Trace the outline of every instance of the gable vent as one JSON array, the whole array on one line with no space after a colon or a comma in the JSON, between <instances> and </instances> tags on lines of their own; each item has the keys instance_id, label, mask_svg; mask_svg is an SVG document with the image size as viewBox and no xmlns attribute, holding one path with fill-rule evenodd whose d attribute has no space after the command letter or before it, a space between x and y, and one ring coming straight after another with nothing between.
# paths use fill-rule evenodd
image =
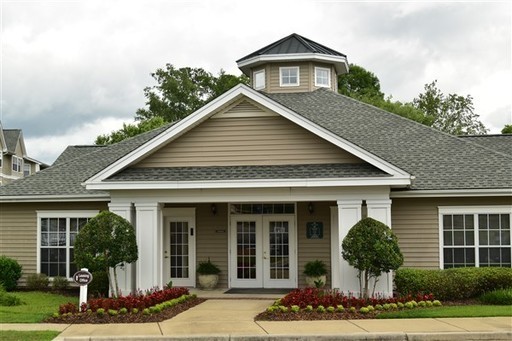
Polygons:
<instances>
[{"instance_id":1,"label":"gable vent","mask_svg":"<svg viewBox=\"0 0 512 341\"><path fill-rule=\"evenodd\" d=\"M247 117L252 117L273 116L277 116L277 114L266 111L258 107L252 103L246 100L244 100L239 103L228 109L227 110L213 116L212 118L224 118Z\"/></svg>"}]
</instances>

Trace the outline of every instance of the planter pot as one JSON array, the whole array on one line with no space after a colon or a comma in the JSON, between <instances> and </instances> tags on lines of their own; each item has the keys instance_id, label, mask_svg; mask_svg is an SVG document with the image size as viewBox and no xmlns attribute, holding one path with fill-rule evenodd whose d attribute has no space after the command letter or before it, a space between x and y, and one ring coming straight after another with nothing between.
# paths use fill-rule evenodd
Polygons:
<instances>
[{"instance_id":1,"label":"planter pot","mask_svg":"<svg viewBox=\"0 0 512 341\"><path fill-rule=\"evenodd\" d=\"M319 276L306 276L305 280L308 287L316 287L315 282L321 281L323 284L319 287L324 287L326 283L326 275L323 275Z\"/></svg>"},{"instance_id":2,"label":"planter pot","mask_svg":"<svg viewBox=\"0 0 512 341\"><path fill-rule=\"evenodd\" d=\"M211 274L209 275L198 275L198 280L200 288L204 290L211 290L215 288L218 282L219 275L215 274Z\"/></svg>"}]
</instances>

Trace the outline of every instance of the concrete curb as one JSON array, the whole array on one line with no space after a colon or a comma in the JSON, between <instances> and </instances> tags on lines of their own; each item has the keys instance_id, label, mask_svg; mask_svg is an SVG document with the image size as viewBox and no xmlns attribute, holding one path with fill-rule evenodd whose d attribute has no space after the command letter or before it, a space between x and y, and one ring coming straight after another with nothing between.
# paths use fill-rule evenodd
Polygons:
<instances>
[{"instance_id":1,"label":"concrete curb","mask_svg":"<svg viewBox=\"0 0 512 341\"><path fill-rule=\"evenodd\" d=\"M462 340L466 341L489 340L507 341L512 340L512 331L510 332L460 332L438 333L355 333L324 335L231 335L221 336L204 335L184 336L129 336L125 337L115 336L99 336L55 338L55 341L140 341L148 340L155 341L177 341L181 340L190 341L272 341L337 341L350 340L361 341L366 340L370 341L374 340L395 341L441 341Z\"/></svg>"}]
</instances>

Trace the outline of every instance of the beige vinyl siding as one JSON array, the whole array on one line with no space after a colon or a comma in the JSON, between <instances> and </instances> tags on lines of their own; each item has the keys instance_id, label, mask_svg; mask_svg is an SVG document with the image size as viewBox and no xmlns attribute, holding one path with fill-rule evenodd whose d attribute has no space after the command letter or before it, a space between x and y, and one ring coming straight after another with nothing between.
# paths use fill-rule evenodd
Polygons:
<instances>
[{"instance_id":1,"label":"beige vinyl siding","mask_svg":"<svg viewBox=\"0 0 512 341\"><path fill-rule=\"evenodd\" d=\"M425 268L436 269L440 267L439 260L439 233L438 210L438 206L468 206L491 205L510 205L511 201L510 197L487 197L485 198L445 198L393 199L392 206L392 228L399 240L399 244L404 257L404 267Z\"/></svg>"},{"instance_id":2,"label":"beige vinyl siding","mask_svg":"<svg viewBox=\"0 0 512 341\"><path fill-rule=\"evenodd\" d=\"M328 273L326 287L331 287L331 252L330 225L331 221L330 210L330 206L336 206L336 203L322 202L313 202L314 208L313 214L310 214L307 207L309 202L299 202L297 205L297 242L298 266L297 270L298 276L298 287L305 287L305 276L303 273L305 264L310 261L318 259L324 261L327 266ZM309 222L323 222L323 239L307 239L306 234L306 224Z\"/></svg>"},{"instance_id":3,"label":"beige vinyl siding","mask_svg":"<svg viewBox=\"0 0 512 341\"><path fill-rule=\"evenodd\" d=\"M209 259L221 269L218 286L222 288L228 287L228 235L229 229L227 217L227 204L216 204L218 214L214 215L211 211L211 204L200 204L196 206L196 223L197 227L196 242L196 260L198 263Z\"/></svg>"},{"instance_id":4,"label":"beige vinyl siding","mask_svg":"<svg viewBox=\"0 0 512 341\"><path fill-rule=\"evenodd\" d=\"M361 163L360 159L300 127L280 116L242 117L209 119L176 140L171 142L133 167L175 167L198 166L265 165L306 164L339 163Z\"/></svg>"},{"instance_id":5,"label":"beige vinyl siding","mask_svg":"<svg viewBox=\"0 0 512 341\"><path fill-rule=\"evenodd\" d=\"M96 203L90 202L82 203L1 203L0 226L0 255L4 255L17 260L23 268L23 276L20 284L23 285L27 275L36 273L37 269L37 216L36 211L47 210L55 210L59 211L70 210L78 211L85 210L104 210L108 209L107 204L100 202Z\"/></svg>"},{"instance_id":6,"label":"beige vinyl siding","mask_svg":"<svg viewBox=\"0 0 512 341\"><path fill-rule=\"evenodd\" d=\"M260 90L269 93L307 92L314 91L320 87L315 86L315 67L327 68L331 70L331 85L330 89L337 92L337 76L335 68L331 64L311 62L286 62L284 63L271 63L251 69L250 80L250 86L253 87L253 73L265 69L265 88ZM299 86L280 86L280 74L279 67L294 67L299 66Z\"/></svg>"}]
</instances>

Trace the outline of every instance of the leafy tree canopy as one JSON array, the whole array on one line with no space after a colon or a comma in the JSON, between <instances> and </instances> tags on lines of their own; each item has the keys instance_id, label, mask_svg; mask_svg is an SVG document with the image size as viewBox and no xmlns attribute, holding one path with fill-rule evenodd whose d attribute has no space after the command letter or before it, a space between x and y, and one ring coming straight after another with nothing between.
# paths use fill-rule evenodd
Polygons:
<instances>
[{"instance_id":1,"label":"leafy tree canopy","mask_svg":"<svg viewBox=\"0 0 512 341\"><path fill-rule=\"evenodd\" d=\"M437 80L425 85L424 92L419 94L411 103L404 103L393 101L391 96L385 98L380 89L380 81L375 74L355 64L351 64L349 73L338 77L338 89L340 93L415 121L453 135L463 135L484 134L488 131L480 121L479 116L474 112L473 99L469 94L465 97L455 94L444 95L437 86Z\"/></svg>"},{"instance_id":2,"label":"leafy tree canopy","mask_svg":"<svg viewBox=\"0 0 512 341\"><path fill-rule=\"evenodd\" d=\"M84 267L92 271L103 271L108 272L111 291L115 297L119 291L116 272L117 267L122 266L126 263L134 263L138 258L138 252L135 233L133 226L125 219L109 211L102 211L88 222L80 231L76 237L74 247L74 257L76 263L79 268ZM113 270L114 278L110 277L110 267Z\"/></svg>"},{"instance_id":3,"label":"leafy tree canopy","mask_svg":"<svg viewBox=\"0 0 512 341\"><path fill-rule=\"evenodd\" d=\"M512 134L512 124L508 124L506 125L505 125L503 129L501 131L502 134Z\"/></svg>"},{"instance_id":4,"label":"leafy tree canopy","mask_svg":"<svg viewBox=\"0 0 512 341\"><path fill-rule=\"evenodd\" d=\"M215 76L201 68L194 68L186 67L177 69L172 64L167 64L165 68L158 69L152 75L158 84L144 89L147 108L138 109L136 115L136 120L146 120L155 117L161 117L168 122L172 122L185 117L196 110L200 108L210 101L219 96L234 86L240 83L248 84L249 80L245 75L239 76L230 75L221 70L218 76Z\"/></svg>"},{"instance_id":5,"label":"leafy tree canopy","mask_svg":"<svg viewBox=\"0 0 512 341\"><path fill-rule=\"evenodd\" d=\"M383 272L387 272L398 269L403 263L403 256L399 247L397 238L388 226L370 217L361 220L351 228L342 242L342 257L352 266L358 270L358 276L360 284L360 291L364 297L369 297L369 285L372 278L374 282L373 293L379 277Z\"/></svg>"},{"instance_id":6,"label":"leafy tree canopy","mask_svg":"<svg viewBox=\"0 0 512 341\"><path fill-rule=\"evenodd\" d=\"M106 145L116 143L131 137L133 137L142 133L150 130L155 129L167 123L162 117L157 116L149 119L132 124L123 124L123 128L113 131L109 134L101 135L97 136L95 143L97 145Z\"/></svg>"},{"instance_id":7,"label":"leafy tree canopy","mask_svg":"<svg viewBox=\"0 0 512 341\"><path fill-rule=\"evenodd\" d=\"M354 64L350 64L349 73L343 74L338 77L338 92L347 96L358 99L364 98L378 100L383 100L385 95L381 92L380 85L380 81L376 75L372 72L367 70L360 66Z\"/></svg>"},{"instance_id":8,"label":"leafy tree canopy","mask_svg":"<svg viewBox=\"0 0 512 341\"><path fill-rule=\"evenodd\" d=\"M414 106L425 113L427 120L426 124L447 133L454 135L467 135L486 134L487 130L483 124L479 120L479 115L474 112L473 99L470 95L464 96L453 94L444 95L437 87L437 80L434 80L431 84L426 84L424 88L425 92L419 95L413 102Z\"/></svg>"}]
</instances>

